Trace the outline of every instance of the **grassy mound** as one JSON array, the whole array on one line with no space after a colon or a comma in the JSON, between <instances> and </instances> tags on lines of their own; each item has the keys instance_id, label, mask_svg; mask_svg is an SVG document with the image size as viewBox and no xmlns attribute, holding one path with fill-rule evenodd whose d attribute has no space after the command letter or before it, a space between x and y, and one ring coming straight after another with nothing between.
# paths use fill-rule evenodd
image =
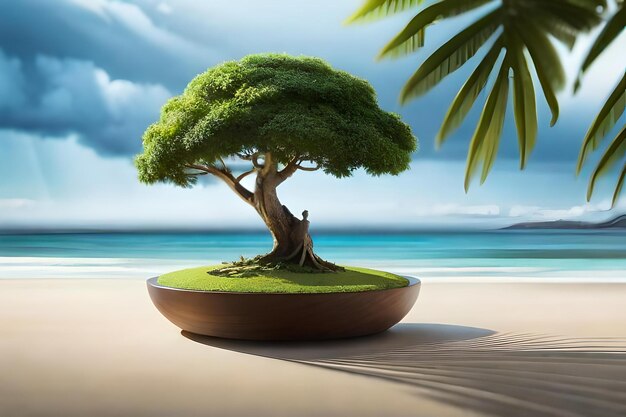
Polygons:
<instances>
[{"instance_id":1,"label":"grassy mound","mask_svg":"<svg viewBox=\"0 0 626 417\"><path fill-rule=\"evenodd\" d=\"M220 269L224 269L225 265L216 265L187 269L164 274L158 278L158 284L175 288L210 291L269 293L323 293L368 291L404 287L408 285L408 280L397 275L381 271L354 267L345 267L345 271L334 273L312 273L281 269L273 270L266 270L253 275L246 274L216 275L210 272Z\"/></svg>"}]
</instances>

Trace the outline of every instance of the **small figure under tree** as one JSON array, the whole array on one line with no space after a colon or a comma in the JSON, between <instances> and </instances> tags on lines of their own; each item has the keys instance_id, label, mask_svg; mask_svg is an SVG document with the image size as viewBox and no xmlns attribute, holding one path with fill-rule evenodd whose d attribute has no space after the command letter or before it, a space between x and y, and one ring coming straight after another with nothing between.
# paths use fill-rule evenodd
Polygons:
<instances>
[{"instance_id":1,"label":"small figure under tree","mask_svg":"<svg viewBox=\"0 0 626 417\"><path fill-rule=\"evenodd\" d=\"M144 152L135 158L140 180L145 183L168 182L185 187L195 184L199 175L212 175L223 181L244 201L255 209L271 232L274 242L272 251L257 260L263 264L301 264L320 270L338 270L337 266L320 258L313 252L307 210L300 221L279 201L276 188L296 172L321 170L338 178L350 176L354 170L361 168L371 175L398 174L409 168L411 153L416 150L416 140L407 124L403 123L397 115L381 110L377 103L375 92L369 83L342 71L335 70L321 59L277 54L249 55L239 61L226 62L210 69L192 80L182 95L170 99L162 108L160 120L149 127L143 135ZM241 183L248 175L256 175L254 189L250 190ZM250 165L246 170L236 170L242 161Z\"/></svg>"}]
</instances>

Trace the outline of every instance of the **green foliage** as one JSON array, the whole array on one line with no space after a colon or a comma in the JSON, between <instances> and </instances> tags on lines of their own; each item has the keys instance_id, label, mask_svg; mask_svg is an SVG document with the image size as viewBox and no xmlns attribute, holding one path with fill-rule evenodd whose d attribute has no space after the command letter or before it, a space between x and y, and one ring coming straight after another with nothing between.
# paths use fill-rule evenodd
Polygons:
<instances>
[{"instance_id":1,"label":"green foliage","mask_svg":"<svg viewBox=\"0 0 626 417\"><path fill-rule=\"evenodd\" d=\"M236 292L277 293L322 293L368 291L404 287L408 285L408 280L397 275L381 271L354 267L345 267L345 271L334 273L312 273L308 271L293 271L282 269L265 270L261 273L248 274L242 273L222 276L212 273L217 268L223 269L229 265L207 266L177 271L165 274L158 278L158 283L164 286L194 290Z\"/></svg>"},{"instance_id":2,"label":"green foliage","mask_svg":"<svg viewBox=\"0 0 626 417\"><path fill-rule=\"evenodd\" d=\"M596 150L599 146L601 141L614 127L617 121L622 115L626 107L626 72L617 84L613 91L606 101L589 128L583 141L578 162L577 170L580 171L590 151Z\"/></svg>"},{"instance_id":3,"label":"green foliage","mask_svg":"<svg viewBox=\"0 0 626 417\"><path fill-rule=\"evenodd\" d=\"M618 121L622 116L626 107L626 69L623 75L593 121L586 134L581 147L577 168L579 174L589 153L596 150L602 141L616 125ZM626 176L626 124L622 124L621 129L606 150L596 166L590 178L588 187L587 200L591 198L597 180L608 173L622 159L622 168L616 183L612 200L612 206L616 204L623 187ZM581 76L626 27L626 8L623 1L617 1L617 11L613 14L597 37L584 60L581 70ZM580 83L580 76L575 86L576 90Z\"/></svg>"},{"instance_id":4,"label":"green foliage","mask_svg":"<svg viewBox=\"0 0 626 417\"><path fill-rule=\"evenodd\" d=\"M468 152L467 171L465 185L466 191L469 186L469 180L476 170L479 160L484 160L481 179L483 183L496 157L499 142L497 139L500 135L503 127L507 104L509 87L508 68L502 66L499 72L494 85L488 97L474 134L470 143L470 151Z\"/></svg>"},{"instance_id":5,"label":"green foliage","mask_svg":"<svg viewBox=\"0 0 626 417\"><path fill-rule=\"evenodd\" d=\"M512 76L513 103L520 153L520 165L523 169L534 146L537 132L537 117L535 87L531 71L533 67L552 114L551 126L557 121L559 111L556 94L565 84L564 69L553 44L558 41L571 49L578 35L595 27L602 22L601 12L607 5L605 0L439 0L423 8L416 2L383 1L367 0L362 8L353 16L353 20L373 14L384 15L387 7L392 14L398 8L403 10L414 5L418 7L416 15L397 36L382 49L380 57L394 57L412 53L423 45L424 30L439 20L464 15L475 18L428 56L404 86L400 99L405 102L427 93L455 71L476 61L475 69L462 87L448 110L436 140L439 145L459 127L492 78L491 91L486 99L482 113L469 147L465 184L466 189L482 162L481 182L485 180L494 162L502 132L502 125L508 104L508 76ZM606 29L605 39L614 39L618 24Z\"/></svg>"},{"instance_id":6,"label":"green foliage","mask_svg":"<svg viewBox=\"0 0 626 417\"><path fill-rule=\"evenodd\" d=\"M425 28L439 19L444 18L449 18L463 13L489 2L490 0L445 0L433 4L425 9L414 17L401 32L384 47L380 53L379 57L392 56L400 56L413 52L424 45L425 32Z\"/></svg>"},{"instance_id":7,"label":"green foliage","mask_svg":"<svg viewBox=\"0 0 626 417\"><path fill-rule=\"evenodd\" d=\"M620 159L623 160L626 155L626 125L624 125L609 146L605 151L593 172L590 179L588 188L587 197L588 201L590 199L596 182L599 177L608 173L611 168L617 164ZM614 206L623 186L624 178L626 170L626 163L624 163L621 173L618 179L612 201Z\"/></svg>"},{"instance_id":8,"label":"green foliage","mask_svg":"<svg viewBox=\"0 0 626 417\"><path fill-rule=\"evenodd\" d=\"M346 20L347 23L351 23L357 21L370 19L374 19L401 12L407 9L415 6L421 4L424 0L366 0L362 7Z\"/></svg>"},{"instance_id":9,"label":"green foliage","mask_svg":"<svg viewBox=\"0 0 626 417\"><path fill-rule=\"evenodd\" d=\"M364 168L370 175L397 174L408 169L412 153L416 148L416 141L409 128L397 115L383 111L377 104L375 93L370 84L343 71L335 70L321 59L280 54L248 55L240 61L225 62L199 75L190 82L182 95L172 98L162 108L160 120L148 128L143 136L144 152L136 158L140 180L146 183L163 181L185 186L193 184L195 177L188 175L185 165L198 163L213 165L222 158L228 158L238 153L271 152L275 161L285 165L295 157L317 164L325 173L340 177L349 176L356 168Z\"/></svg>"},{"instance_id":10,"label":"green foliage","mask_svg":"<svg viewBox=\"0 0 626 417\"><path fill-rule=\"evenodd\" d=\"M581 72L586 71L595 60L617 37L624 29L626 26L626 8L623 1L618 1L618 7L616 12L607 22L602 30L595 40L582 65Z\"/></svg>"}]
</instances>

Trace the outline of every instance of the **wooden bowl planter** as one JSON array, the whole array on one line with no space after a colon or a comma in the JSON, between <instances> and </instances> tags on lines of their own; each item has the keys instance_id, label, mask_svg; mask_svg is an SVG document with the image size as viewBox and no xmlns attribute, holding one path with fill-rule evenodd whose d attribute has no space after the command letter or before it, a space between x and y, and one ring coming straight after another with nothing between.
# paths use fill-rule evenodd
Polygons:
<instances>
[{"instance_id":1,"label":"wooden bowl planter","mask_svg":"<svg viewBox=\"0 0 626 417\"><path fill-rule=\"evenodd\" d=\"M147 279L148 292L155 306L169 320L181 329L198 334L223 338L253 340L312 340L342 338L367 335L382 332L397 323L410 311L418 296L421 284L418 279L406 277L410 281L407 287L370 291L352 292L287 294L279 293L244 293L186 290L159 285L156 278Z\"/></svg>"}]
</instances>

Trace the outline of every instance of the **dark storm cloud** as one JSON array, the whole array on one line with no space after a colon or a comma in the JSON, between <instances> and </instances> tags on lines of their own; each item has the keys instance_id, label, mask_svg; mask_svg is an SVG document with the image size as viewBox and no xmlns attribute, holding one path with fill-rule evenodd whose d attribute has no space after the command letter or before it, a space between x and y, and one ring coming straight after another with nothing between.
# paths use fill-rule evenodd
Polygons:
<instances>
[{"instance_id":1,"label":"dark storm cloud","mask_svg":"<svg viewBox=\"0 0 626 417\"><path fill-rule=\"evenodd\" d=\"M216 62L216 56L204 46L189 41L155 25L153 21L136 5L117 1L91 0L60 0L54 1L38 0L0 1L0 45L6 53L26 61L34 59L38 54L91 61L108 72L112 78L126 79L134 81L165 84L169 88L175 91L184 87L189 78Z\"/></svg>"},{"instance_id":2,"label":"dark storm cloud","mask_svg":"<svg viewBox=\"0 0 626 417\"><path fill-rule=\"evenodd\" d=\"M481 56L480 53L429 93L404 107L398 105L398 94L403 84L422 61L458 26L430 31L427 48L405 59L376 63L373 59L377 51L405 22L401 20L385 22L380 26L342 27L340 21L352 11L337 2L337 10L319 15L317 19L293 18L309 12L301 5L252 4L247 5L212 2L179 2L180 13L159 13L151 1L137 0L143 7L127 2L104 0L22 0L0 2L0 63L0 127L40 133L48 136L78 134L80 141L103 155L131 155L140 150L140 134L158 115L158 109L169 95L178 94L193 76L225 58L237 58L247 53L273 51L322 56L337 67L368 79L377 90L382 108L400 113L420 139L420 151L416 159L464 160L486 93L482 94L466 121L448 140L438 153L434 148L434 138L450 102ZM546 107L539 93L540 121L538 144L530 163L537 161L574 161L588 121L564 114L555 128L549 128ZM498 158L509 162L518 158L517 139L510 106ZM212 48L217 44L224 50L218 53ZM284 5L283 14L275 12Z\"/></svg>"},{"instance_id":3,"label":"dark storm cloud","mask_svg":"<svg viewBox=\"0 0 626 417\"><path fill-rule=\"evenodd\" d=\"M173 92L182 89L188 79L215 61L207 49L182 38L159 27L136 5L115 1L93 0L68 0L63 1L23 0L17 2L0 2L0 128L34 132L50 137L63 137L75 133L80 141L102 155L132 155L140 150L142 131L158 117L159 108Z\"/></svg>"},{"instance_id":4,"label":"dark storm cloud","mask_svg":"<svg viewBox=\"0 0 626 417\"><path fill-rule=\"evenodd\" d=\"M18 58L8 56L0 50L0 128L35 132L48 136L64 136L70 134L77 134L81 142L103 155L129 155L140 151L142 130L158 117L159 107L171 95L164 87L154 84L133 83L126 80L112 80L107 73L90 62L71 59L61 59L38 55L31 61L22 61Z\"/></svg>"}]
</instances>

